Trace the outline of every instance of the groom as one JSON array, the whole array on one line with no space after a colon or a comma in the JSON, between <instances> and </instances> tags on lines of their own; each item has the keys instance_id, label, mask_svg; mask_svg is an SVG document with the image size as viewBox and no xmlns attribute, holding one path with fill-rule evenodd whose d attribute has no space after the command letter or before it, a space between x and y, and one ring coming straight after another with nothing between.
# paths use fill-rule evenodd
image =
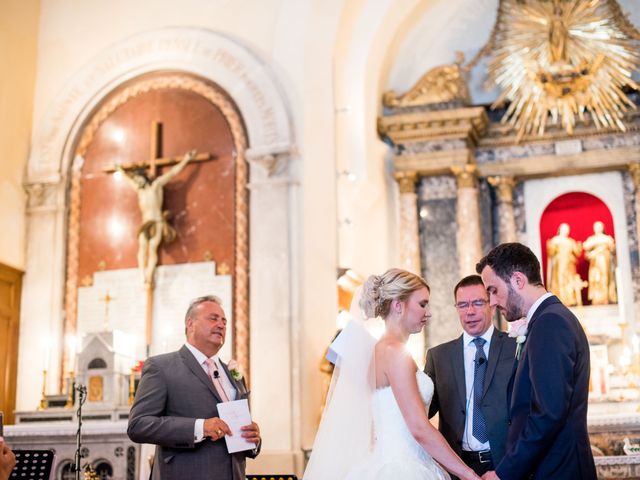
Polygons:
<instances>
[{"instance_id":1,"label":"groom","mask_svg":"<svg viewBox=\"0 0 640 480\"><path fill-rule=\"evenodd\" d=\"M483 479L567 479L596 480L596 473L587 430L587 408L590 367L589 360L589 348L586 336L576 317L552 294L547 292L542 283L539 262L531 250L520 243L506 243L496 247L476 265L476 270L481 275L490 299L490 305L495 305L510 323L526 315L529 324L526 338L515 364L507 393L509 409L509 425L506 454L493 472L486 473Z\"/></svg>"}]
</instances>

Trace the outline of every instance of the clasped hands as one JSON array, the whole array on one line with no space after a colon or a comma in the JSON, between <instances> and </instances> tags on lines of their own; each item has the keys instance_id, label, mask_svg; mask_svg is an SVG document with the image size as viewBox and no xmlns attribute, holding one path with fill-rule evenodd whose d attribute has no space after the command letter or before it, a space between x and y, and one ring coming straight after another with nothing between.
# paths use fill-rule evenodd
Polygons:
<instances>
[{"instance_id":1,"label":"clasped hands","mask_svg":"<svg viewBox=\"0 0 640 480\"><path fill-rule=\"evenodd\" d=\"M226 423L218 417L213 417L208 419L205 419L203 427L203 432L205 437L209 437L212 441L216 441L227 435L232 435L232 432ZM241 436L249 442L259 445L260 439L260 434L258 425L254 422L253 423L241 427L242 432Z\"/></svg>"},{"instance_id":2,"label":"clasped hands","mask_svg":"<svg viewBox=\"0 0 640 480\"><path fill-rule=\"evenodd\" d=\"M11 450L4 442L3 438L0 436L0 480L8 479L16 463L16 459L15 455Z\"/></svg>"},{"instance_id":3,"label":"clasped hands","mask_svg":"<svg viewBox=\"0 0 640 480\"><path fill-rule=\"evenodd\" d=\"M495 471L487 471L481 478L484 480L500 480Z\"/></svg>"}]
</instances>

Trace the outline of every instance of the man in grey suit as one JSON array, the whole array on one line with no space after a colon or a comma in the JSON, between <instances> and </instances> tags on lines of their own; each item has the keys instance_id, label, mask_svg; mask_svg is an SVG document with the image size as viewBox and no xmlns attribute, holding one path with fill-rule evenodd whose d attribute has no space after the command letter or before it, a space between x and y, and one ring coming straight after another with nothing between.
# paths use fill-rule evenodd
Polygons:
<instances>
[{"instance_id":1,"label":"man in grey suit","mask_svg":"<svg viewBox=\"0 0 640 480\"><path fill-rule=\"evenodd\" d=\"M185 316L186 344L178 351L149 358L145 363L140 382L129 417L128 434L133 442L157 444L151 478L155 480L189 479L194 480L244 480L246 456L254 458L258 453L261 440L258 425L253 423L242 428L242 437L255 444L256 449L229 454L223 437L232 433L226 423L218 417L217 403L248 398L248 393L243 379L237 380L231 375L226 365L218 359L217 354L224 343L226 332L226 318L219 299L212 295L193 300Z\"/></svg>"},{"instance_id":2,"label":"man in grey suit","mask_svg":"<svg viewBox=\"0 0 640 480\"><path fill-rule=\"evenodd\" d=\"M429 412L429 418L439 412L439 430L456 453L479 475L493 469L504 455L508 424L507 387L513 366L515 354L515 340L492 325L494 309L489 306L489 300L482 279L479 275L471 275L462 279L454 288L455 303L464 333L456 339L429 349L427 353L425 372L433 379L435 390Z\"/></svg>"}]
</instances>

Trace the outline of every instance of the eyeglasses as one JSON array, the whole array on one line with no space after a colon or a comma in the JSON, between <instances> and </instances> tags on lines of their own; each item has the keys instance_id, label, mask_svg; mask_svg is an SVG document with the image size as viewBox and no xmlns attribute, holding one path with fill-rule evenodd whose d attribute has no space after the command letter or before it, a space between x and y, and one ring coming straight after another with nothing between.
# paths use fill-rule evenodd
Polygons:
<instances>
[{"instance_id":1,"label":"eyeglasses","mask_svg":"<svg viewBox=\"0 0 640 480\"><path fill-rule=\"evenodd\" d=\"M482 308L489 303L488 302L488 301L484 299L477 299L470 302L459 302L455 304L455 307L459 310L465 311L466 310L471 306L475 308Z\"/></svg>"}]
</instances>

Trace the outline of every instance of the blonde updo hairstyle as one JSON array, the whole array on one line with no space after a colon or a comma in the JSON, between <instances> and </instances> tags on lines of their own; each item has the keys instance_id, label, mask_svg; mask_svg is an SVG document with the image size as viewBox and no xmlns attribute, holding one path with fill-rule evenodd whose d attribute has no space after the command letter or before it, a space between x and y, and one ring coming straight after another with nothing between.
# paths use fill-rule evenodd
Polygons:
<instances>
[{"instance_id":1,"label":"blonde updo hairstyle","mask_svg":"<svg viewBox=\"0 0 640 480\"><path fill-rule=\"evenodd\" d=\"M430 289L426 281L421 277L405 270L396 268L392 268L381 275L371 275L364 284L360 301L360 307L368 318L373 318L377 317L386 318L390 311L392 300L406 301L413 292L423 288Z\"/></svg>"}]
</instances>

